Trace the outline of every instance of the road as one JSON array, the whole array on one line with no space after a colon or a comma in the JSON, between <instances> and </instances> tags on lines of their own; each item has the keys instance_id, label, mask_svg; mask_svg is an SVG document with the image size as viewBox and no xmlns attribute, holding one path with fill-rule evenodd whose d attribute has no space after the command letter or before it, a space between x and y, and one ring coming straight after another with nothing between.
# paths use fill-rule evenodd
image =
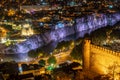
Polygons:
<instances>
[{"instance_id":1,"label":"road","mask_svg":"<svg viewBox=\"0 0 120 80\"><path fill-rule=\"evenodd\" d=\"M53 55L56 57L57 61L56 65L58 65L65 62L69 59L71 51L73 50L74 46L70 47L70 49L66 51L62 52L61 52L58 54ZM21 64L38 64L38 62L40 59L44 59L47 63L47 59L50 57L45 57L47 58L39 58L34 61L28 62L21 62L17 63L19 64L19 67L21 67ZM19 74L22 74L32 73L36 74L38 72L39 75L42 71L43 74L44 70L42 69L43 70L39 69L37 70L35 70L25 71ZM49 64L45 65L48 66L48 65Z\"/></svg>"},{"instance_id":2,"label":"road","mask_svg":"<svg viewBox=\"0 0 120 80\"><path fill-rule=\"evenodd\" d=\"M58 64L62 63L68 59L69 58L66 58L70 56L70 52L71 52L73 48L70 48L69 50L62 52L59 53L54 55L55 56L57 60L57 64ZM46 61L48 61L46 60L50 57L45 57L47 58L37 58L34 60L33 60L26 62L20 62L17 64L38 64L38 61L42 59Z\"/></svg>"}]
</instances>

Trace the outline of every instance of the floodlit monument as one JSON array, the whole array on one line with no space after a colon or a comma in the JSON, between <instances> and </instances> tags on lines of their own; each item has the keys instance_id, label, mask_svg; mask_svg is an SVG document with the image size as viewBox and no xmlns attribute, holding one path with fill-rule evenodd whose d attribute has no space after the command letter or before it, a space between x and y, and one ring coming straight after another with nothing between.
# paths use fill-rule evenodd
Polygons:
<instances>
[{"instance_id":1,"label":"floodlit monument","mask_svg":"<svg viewBox=\"0 0 120 80\"><path fill-rule=\"evenodd\" d=\"M87 71L85 72L89 71L100 74L101 75L107 75L111 76L114 80L120 80L120 52L115 52L111 50L109 50L105 48L97 46L94 45L90 43L92 41L88 40L85 40L83 48L84 49L83 52L83 67L84 71Z\"/></svg>"}]
</instances>

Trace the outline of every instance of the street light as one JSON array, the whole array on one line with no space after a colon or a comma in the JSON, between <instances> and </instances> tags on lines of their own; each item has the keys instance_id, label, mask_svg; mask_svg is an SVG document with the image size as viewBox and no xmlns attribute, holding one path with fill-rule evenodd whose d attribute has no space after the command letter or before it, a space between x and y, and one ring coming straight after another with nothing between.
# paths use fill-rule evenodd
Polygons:
<instances>
[{"instance_id":1,"label":"street light","mask_svg":"<svg viewBox=\"0 0 120 80\"><path fill-rule=\"evenodd\" d=\"M50 52L50 55L52 55L52 52Z\"/></svg>"},{"instance_id":2,"label":"street light","mask_svg":"<svg viewBox=\"0 0 120 80\"><path fill-rule=\"evenodd\" d=\"M2 63L3 61L3 59L0 60Z\"/></svg>"},{"instance_id":3,"label":"street light","mask_svg":"<svg viewBox=\"0 0 120 80\"><path fill-rule=\"evenodd\" d=\"M28 61L28 58L26 58L25 61Z\"/></svg>"},{"instance_id":4,"label":"street light","mask_svg":"<svg viewBox=\"0 0 120 80\"><path fill-rule=\"evenodd\" d=\"M20 65L19 70L19 72L22 73L23 71L22 67Z\"/></svg>"}]
</instances>

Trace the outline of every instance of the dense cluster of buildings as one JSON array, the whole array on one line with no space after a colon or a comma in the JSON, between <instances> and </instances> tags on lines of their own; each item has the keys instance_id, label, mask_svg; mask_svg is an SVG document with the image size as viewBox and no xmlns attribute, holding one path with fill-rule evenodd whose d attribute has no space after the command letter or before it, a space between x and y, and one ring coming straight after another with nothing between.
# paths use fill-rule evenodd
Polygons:
<instances>
[{"instance_id":1,"label":"dense cluster of buildings","mask_svg":"<svg viewBox=\"0 0 120 80\"><path fill-rule=\"evenodd\" d=\"M45 47L48 41L52 42L59 38L61 39L65 37L64 33L69 34L73 33L65 30L69 28L73 30L80 31L86 30L84 29L87 28L91 28L91 29L97 26L105 26L110 25L110 26L120 19L117 13L118 12L119 14L120 6L120 0L96 0L98 1L92 0L0 0L0 80L20 80L24 79L24 80L28 79L35 80L53 80L51 79L60 80L72 80L70 79L79 80L91 80L91 73L93 73L89 70L95 70L93 71L100 73L98 72L103 71L104 73L101 75L95 76L97 75L92 74L92 77L94 77L94 80L108 80L113 79L120 80L120 68L118 63L120 59L119 54L119 52L116 52L112 51L90 44L90 41L87 40L82 47L84 48L83 53L84 59L83 63L83 69L81 68L82 66L79 62L74 62L72 59L70 64L70 61L65 61L61 64L60 64L53 69L54 65L55 64L51 64L43 66L42 67L39 63L35 64L31 61L32 64L27 64L28 62L27 58L25 58L23 63L18 63L13 61L11 62L4 62L5 56L8 56L8 54L2 54L5 53L3 49L7 49L12 46L13 51L17 47L13 47L13 45L18 44L20 49L16 50L21 52L24 53L25 49L28 49L28 47L24 48L23 45L26 47L26 44L20 42L26 41L26 39L30 39L32 41L27 40L28 41L29 49L33 49L36 44L37 44L40 48L41 44L45 44ZM106 53L101 55L106 55L103 60L103 62L101 59L101 63L97 58L104 58L98 54L102 53ZM114 72L109 74L104 74L105 73L107 73L109 65L111 70ZM120 46L120 45L118 43L111 45L113 46ZM37 62L38 62L38 56L37 58L31 59ZM11 50L9 56L14 55ZM110 56L115 59L113 60L107 57ZM60 31L61 28L61 32L58 36L58 31ZM12 59L8 57L7 60L9 61ZM46 57L50 57L52 56L52 52L51 51L51 55ZM84 33L82 34L78 34L83 36L84 38ZM109 64L105 62L107 61L110 62ZM57 32L57 33L51 33L55 31ZM38 34L40 34L40 38L39 39ZM46 68L46 66L50 66L51 67ZM50 36L46 36L47 33ZM53 41L51 41L47 39L51 39ZM23 64L20 67L19 64ZM117 70L117 73L113 71ZM92 24L97 24L93 26L92 25ZM106 16L104 16L108 14L110 15ZM60 55L58 56L62 59ZM97 22L92 22L92 21L96 21ZM116 41L119 42L119 39ZM40 45L38 42L40 42L41 41ZM39 51L38 49L38 53L40 53ZM111 15L114 14L115 12L115 15ZM34 38L36 39L31 39ZM61 47L64 48L66 47ZM92 61L93 63L90 62Z\"/></svg>"}]
</instances>

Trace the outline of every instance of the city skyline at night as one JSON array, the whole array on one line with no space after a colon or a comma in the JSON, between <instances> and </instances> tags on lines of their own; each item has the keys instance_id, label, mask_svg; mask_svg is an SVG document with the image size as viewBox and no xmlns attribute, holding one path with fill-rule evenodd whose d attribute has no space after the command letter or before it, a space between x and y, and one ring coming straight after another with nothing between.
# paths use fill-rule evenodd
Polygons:
<instances>
[{"instance_id":1,"label":"city skyline at night","mask_svg":"<svg viewBox=\"0 0 120 80\"><path fill-rule=\"evenodd\" d=\"M63 0L0 0L0 80L120 80L120 0Z\"/></svg>"}]
</instances>

